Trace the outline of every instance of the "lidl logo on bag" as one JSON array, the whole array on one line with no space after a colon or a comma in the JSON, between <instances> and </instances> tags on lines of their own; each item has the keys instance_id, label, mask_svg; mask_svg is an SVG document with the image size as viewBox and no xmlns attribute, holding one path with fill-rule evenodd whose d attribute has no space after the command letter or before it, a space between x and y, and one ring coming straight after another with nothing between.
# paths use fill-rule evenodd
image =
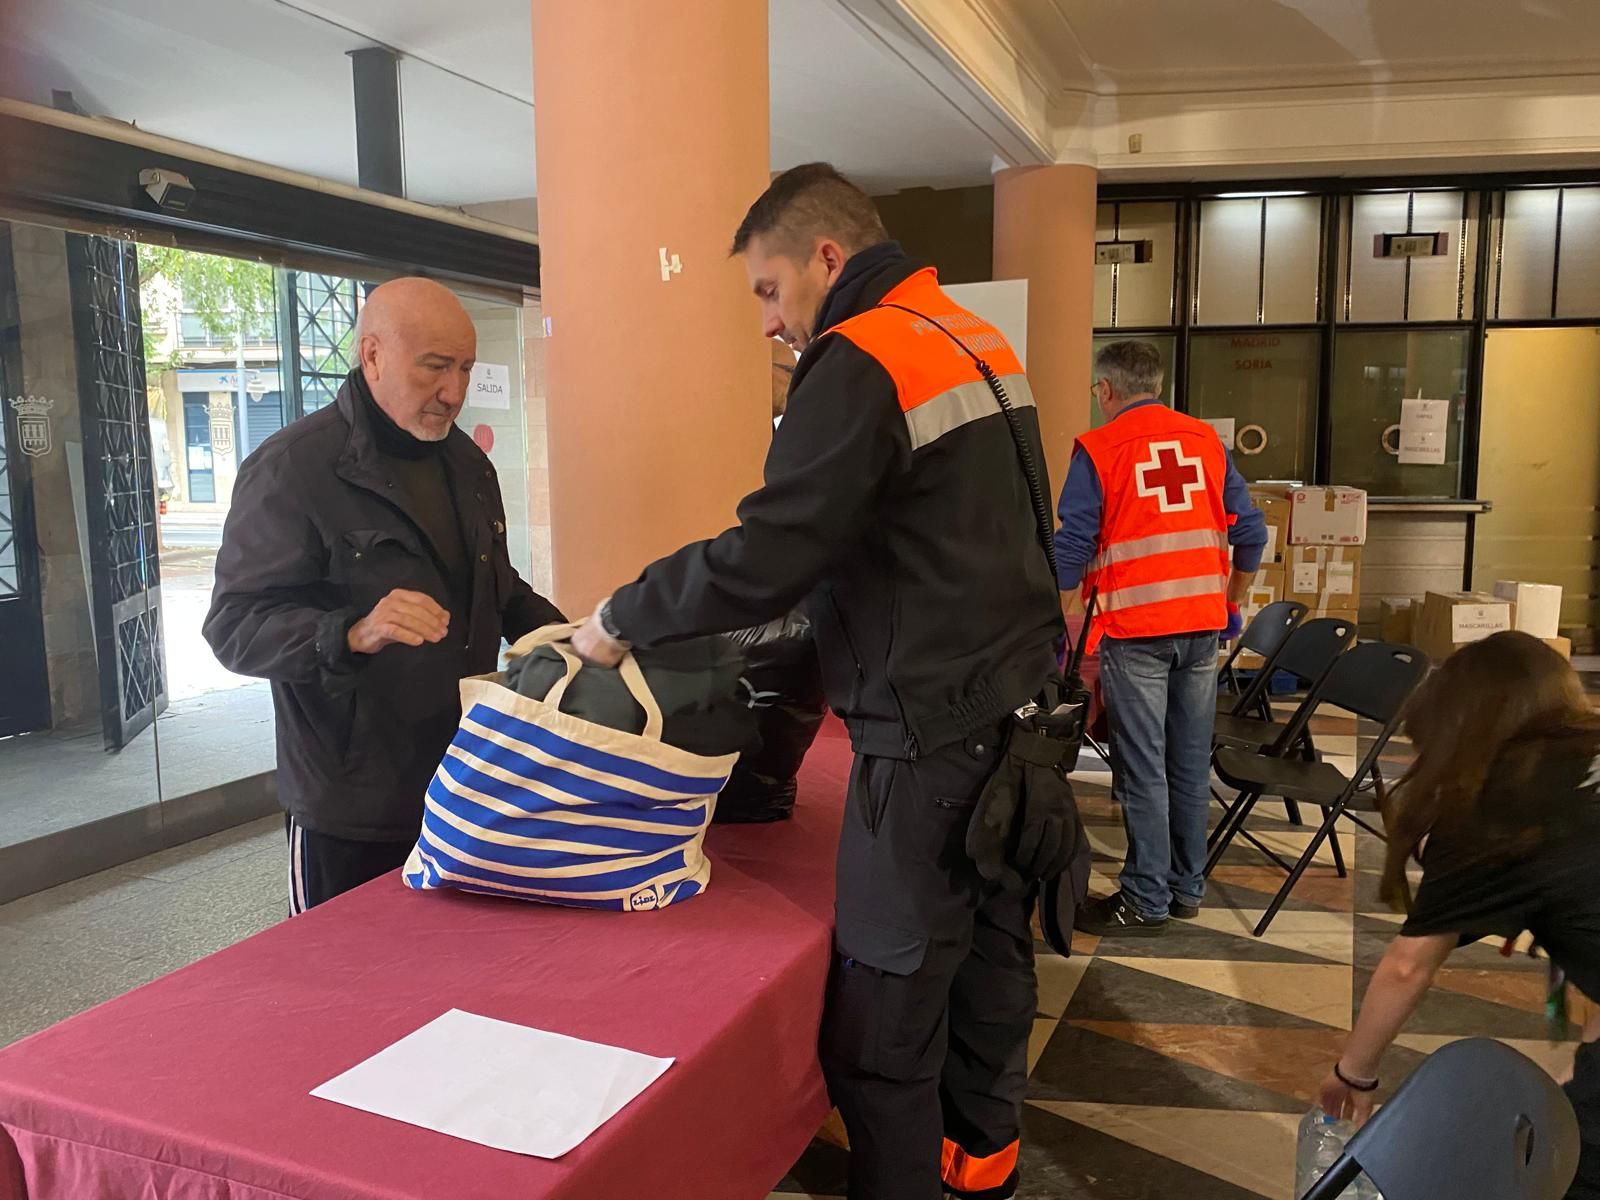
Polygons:
<instances>
[{"instance_id":1,"label":"lidl logo on bag","mask_svg":"<svg viewBox=\"0 0 1600 1200\"><path fill-rule=\"evenodd\" d=\"M630 911L650 911L656 909L661 903L662 899L659 887L651 887L635 893L627 900Z\"/></svg>"}]
</instances>

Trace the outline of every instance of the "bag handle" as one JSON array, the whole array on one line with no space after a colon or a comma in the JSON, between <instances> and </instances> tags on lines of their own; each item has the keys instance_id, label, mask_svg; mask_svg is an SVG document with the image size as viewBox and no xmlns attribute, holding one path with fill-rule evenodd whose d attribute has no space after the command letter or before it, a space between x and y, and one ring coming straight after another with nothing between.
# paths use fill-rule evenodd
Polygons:
<instances>
[{"instance_id":1,"label":"bag handle","mask_svg":"<svg viewBox=\"0 0 1600 1200\"><path fill-rule=\"evenodd\" d=\"M566 644L581 626L576 624L557 624L543 627L524 636L509 650L512 656L521 657L543 646L551 646L567 665L565 675L554 684L544 697L545 702L558 709L571 682L586 665ZM643 711L646 718L642 736L651 741L661 742L664 723L663 714L633 653L629 650L616 668L630 695Z\"/></svg>"}]
</instances>

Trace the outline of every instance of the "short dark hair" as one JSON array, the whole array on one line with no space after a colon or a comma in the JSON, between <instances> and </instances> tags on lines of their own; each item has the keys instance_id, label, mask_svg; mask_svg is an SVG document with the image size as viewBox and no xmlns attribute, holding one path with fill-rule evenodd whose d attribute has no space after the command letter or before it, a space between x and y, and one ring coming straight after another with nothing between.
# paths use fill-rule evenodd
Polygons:
<instances>
[{"instance_id":1,"label":"short dark hair","mask_svg":"<svg viewBox=\"0 0 1600 1200\"><path fill-rule=\"evenodd\" d=\"M748 211L733 240L731 254L743 253L754 236L770 237L779 252L796 259L808 258L818 237L832 238L852 254L889 238L872 198L826 162L799 165L780 174Z\"/></svg>"}]
</instances>

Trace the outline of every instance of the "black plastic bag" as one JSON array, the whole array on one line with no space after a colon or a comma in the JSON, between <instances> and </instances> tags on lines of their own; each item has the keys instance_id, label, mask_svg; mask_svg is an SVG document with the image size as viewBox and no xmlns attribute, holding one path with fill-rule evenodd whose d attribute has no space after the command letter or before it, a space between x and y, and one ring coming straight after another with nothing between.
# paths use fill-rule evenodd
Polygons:
<instances>
[{"instance_id":1,"label":"black plastic bag","mask_svg":"<svg viewBox=\"0 0 1600 1200\"><path fill-rule=\"evenodd\" d=\"M745 657L728 637L695 638L632 652L663 713L662 742L696 754L716 757L740 751L757 735L757 725L744 681ZM560 710L604 726L635 734L643 732L645 716L616 671L588 666L577 673L561 702ZM567 672L567 663L553 646L543 646L507 665L505 684L522 695L542 699Z\"/></svg>"},{"instance_id":2,"label":"black plastic bag","mask_svg":"<svg viewBox=\"0 0 1600 1200\"><path fill-rule=\"evenodd\" d=\"M799 612L763 626L729 635L744 650L746 661L745 679L756 716L757 732L746 746L718 802L714 820L720 823L757 823L784 820L792 814L797 792L797 775L825 716L821 671L809 621Z\"/></svg>"}]
</instances>

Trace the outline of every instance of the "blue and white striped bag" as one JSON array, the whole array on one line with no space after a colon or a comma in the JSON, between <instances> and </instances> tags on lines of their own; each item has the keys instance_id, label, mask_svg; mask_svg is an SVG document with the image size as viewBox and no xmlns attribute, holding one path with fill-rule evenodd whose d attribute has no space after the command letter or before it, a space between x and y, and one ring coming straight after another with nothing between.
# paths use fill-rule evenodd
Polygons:
<instances>
[{"instance_id":1,"label":"blue and white striped bag","mask_svg":"<svg viewBox=\"0 0 1600 1200\"><path fill-rule=\"evenodd\" d=\"M705 757L662 743L663 715L636 661L629 654L618 669L625 685L647 716L643 734L625 733L559 711L567 687L584 666L567 645L577 625L555 625L533 632L511 649L513 657L552 644L567 664L566 674L542 700L521 696L490 675L461 682L462 717L457 733L428 790L421 834L403 872L405 885L418 890L452 888L573 906L648 912L698 895L709 884L710 866L702 846L719 795L739 756Z\"/></svg>"}]
</instances>

